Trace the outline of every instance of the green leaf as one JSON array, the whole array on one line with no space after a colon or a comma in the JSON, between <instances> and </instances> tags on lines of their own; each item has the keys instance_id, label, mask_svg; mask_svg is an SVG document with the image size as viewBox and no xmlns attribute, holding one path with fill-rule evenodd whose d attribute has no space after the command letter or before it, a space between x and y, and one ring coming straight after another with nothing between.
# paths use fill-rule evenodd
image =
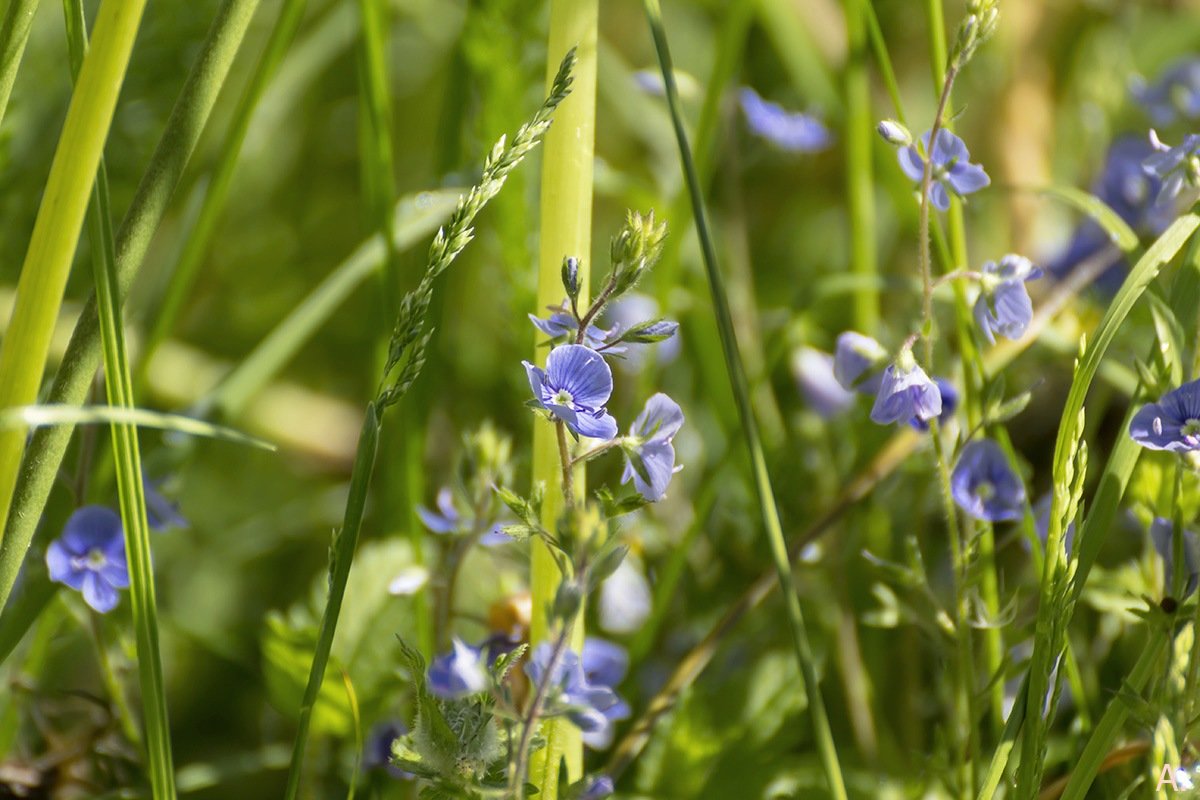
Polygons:
<instances>
[{"instance_id":1,"label":"green leaf","mask_svg":"<svg viewBox=\"0 0 1200 800\"><path fill-rule=\"evenodd\" d=\"M227 427L213 424L190 417L137 408L98 406L30 405L0 411L0 429L12 429L62 425L119 424L170 431L187 435L233 442L273 452L277 449L274 444Z\"/></svg>"},{"instance_id":2,"label":"green leaf","mask_svg":"<svg viewBox=\"0 0 1200 800\"><path fill-rule=\"evenodd\" d=\"M1060 200L1092 218L1106 231L1114 244L1126 254L1133 252L1139 244L1139 238L1129 225L1108 205L1098 197L1075 187L1055 185L1036 189L1034 191Z\"/></svg>"},{"instance_id":3,"label":"green leaf","mask_svg":"<svg viewBox=\"0 0 1200 800\"><path fill-rule=\"evenodd\" d=\"M267 616L262 640L263 670L268 696L275 707L285 714L294 715L299 708L308 676L312 653L316 642L316 626L302 620L285 617L278 612L270 612ZM345 691L338 681L324 680L321 685L312 714L312 728L320 733L344 737L350 733L352 716Z\"/></svg>"}]
</instances>

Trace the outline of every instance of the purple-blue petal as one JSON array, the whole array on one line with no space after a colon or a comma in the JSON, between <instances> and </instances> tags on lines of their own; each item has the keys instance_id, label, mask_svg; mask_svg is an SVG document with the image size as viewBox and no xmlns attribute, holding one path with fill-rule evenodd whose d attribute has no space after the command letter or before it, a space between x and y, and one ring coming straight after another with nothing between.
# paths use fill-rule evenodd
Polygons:
<instances>
[{"instance_id":1,"label":"purple-blue petal","mask_svg":"<svg viewBox=\"0 0 1200 800\"><path fill-rule=\"evenodd\" d=\"M617 434L617 421L606 411L601 409L597 411L585 411L578 414L573 429L580 436L607 441L613 439Z\"/></svg>"},{"instance_id":2,"label":"purple-blue petal","mask_svg":"<svg viewBox=\"0 0 1200 800\"><path fill-rule=\"evenodd\" d=\"M68 551L79 557L93 549L99 549L106 552L114 541L123 540L123 531L120 516L110 508L98 505L88 505L80 508L73 513L65 525L60 540Z\"/></svg>"},{"instance_id":3,"label":"purple-blue petal","mask_svg":"<svg viewBox=\"0 0 1200 800\"><path fill-rule=\"evenodd\" d=\"M87 571L84 577L82 589L82 594L85 601L89 606L99 613L107 613L117 606L119 598L117 590L97 572Z\"/></svg>"},{"instance_id":4,"label":"purple-blue petal","mask_svg":"<svg viewBox=\"0 0 1200 800\"><path fill-rule=\"evenodd\" d=\"M924 160L914 145L909 145L901 148L897 151L898 161L900 166L905 175L911 180L918 183L923 180L924 172Z\"/></svg>"},{"instance_id":5,"label":"purple-blue petal","mask_svg":"<svg viewBox=\"0 0 1200 800\"><path fill-rule=\"evenodd\" d=\"M640 437L670 442L684 423L684 416L680 407L675 401L665 394L660 392L653 395L648 399L642 411L631 426L631 433Z\"/></svg>"},{"instance_id":6,"label":"purple-blue petal","mask_svg":"<svg viewBox=\"0 0 1200 800\"><path fill-rule=\"evenodd\" d=\"M555 390L564 390L570 393L575 404L583 408L598 409L606 403L611 395L613 384L612 373L604 358L589 348L579 345L564 345L551 351L546 369L547 381Z\"/></svg>"},{"instance_id":7,"label":"purple-blue petal","mask_svg":"<svg viewBox=\"0 0 1200 800\"><path fill-rule=\"evenodd\" d=\"M938 180L933 182L930 187L930 201L934 207L943 212L948 210L950 206L950 197L944 185L943 181Z\"/></svg>"},{"instance_id":8,"label":"purple-blue petal","mask_svg":"<svg viewBox=\"0 0 1200 800\"><path fill-rule=\"evenodd\" d=\"M965 162L958 162L950 169L947 175L947 179L954 191L960 196L976 192L990 184L990 178L980 166Z\"/></svg>"},{"instance_id":9,"label":"purple-blue petal","mask_svg":"<svg viewBox=\"0 0 1200 800\"><path fill-rule=\"evenodd\" d=\"M1023 482L1012 469L1002 449L991 439L974 440L965 446L951 476L951 493L956 503L969 515L977 519L992 522L1017 519L1024 513L1025 493Z\"/></svg>"}]
</instances>

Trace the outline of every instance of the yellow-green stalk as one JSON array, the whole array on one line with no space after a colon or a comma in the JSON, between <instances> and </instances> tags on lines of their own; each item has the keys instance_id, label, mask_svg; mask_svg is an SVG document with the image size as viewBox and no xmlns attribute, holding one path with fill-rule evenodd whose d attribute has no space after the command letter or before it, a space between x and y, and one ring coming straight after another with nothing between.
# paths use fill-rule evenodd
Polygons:
<instances>
[{"instance_id":1,"label":"yellow-green stalk","mask_svg":"<svg viewBox=\"0 0 1200 800\"><path fill-rule=\"evenodd\" d=\"M553 81L561 58L571 47L578 47L572 94L561 104L545 141L541 194L541 235L537 296L537 312L564 299L560 268L566 255L580 258L580 280L586 296L591 250L592 192L596 81L598 0L551 0L547 68L547 86ZM533 755L529 779L539 788L541 800L556 800L560 759L565 759L569 780L582 778L582 745L579 732L562 719L543 723L548 745ZM561 467L554 425L539 424L534 427L533 458L533 481L546 483L545 499L541 522L552 531L562 508ZM544 544L534 539L531 544L531 577L532 605L531 644L549 639L546 609L555 596L560 577L558 568ZM584 633L583 624L574 625L572 646L579 649ZM547 350L539 347L534 356L544 365Z\"/></svg>"},{"instance_id":2,"label":"yellow-green stalk","mask_svg":"<svg viewBox=\"0 0 1200 800\"><path fill-rule=\"evenodd\" d=\"M16 305L0 351L0 409L36 403L54 328L106 138L135 39L146 0L105 0L99 8L90 52L84 62L68 110L20 276ZM24 447L25 430L11 429L0 433L0 519L6 519Z\"/></svg>"}]
</instances>

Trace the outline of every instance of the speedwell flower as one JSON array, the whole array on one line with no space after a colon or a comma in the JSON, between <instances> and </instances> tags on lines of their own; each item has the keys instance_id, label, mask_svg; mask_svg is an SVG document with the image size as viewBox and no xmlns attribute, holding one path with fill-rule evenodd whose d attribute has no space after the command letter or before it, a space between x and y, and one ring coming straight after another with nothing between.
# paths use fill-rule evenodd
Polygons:
<instances>
[{"instance_id":1,"label":"speedwell flower","mask_svg":"<svg viewBox=\"0 0 1200 800\"><path fill-rule=\"evenodd\" d=\"M619 706L621 700L610 687L590 683L585 674L579 655L570 650L565 650L547 679L546 708L549 713L564 713L585 734L599 734L611 727L612 721L606 714ZM541 683L548 669L554 647L546 641L537 646L523 669L535 686Z\"/></svg>"},{"instance_id":2,"label":"speedwell flower","mask_svg":"<svg viewBox=\"0 0 1200 800\"><path fill-rule=\"evenodd\" d=\"M599 775L589 779L579 800L603 800L611 796L614 792L614 786L612 778L606 775Z\"/></svg>"},{"instance_id":3,"label":"speedwell flower","mask_svg":"<svg viewBox=\"0 0 1200 800\"><path fill-rule=\"evenodd\" d=\"M580 653L580 659L585 679L590 685L607 687L615 691L628 672L629 658L626 650L618 645L604 639L589 637L585 641ZM629 717L631 713L630 706L617 694L617 703L602 711L609 724L599 731L584 734L582 738L585 744L594 749L601 750L605 749L611 744L613 732L612 723Z\"/></svg>"},{"instance_id":4,"label":"speedwell flower","mask_svg":"<svg viewBox=\"0 0 1200 800\"><path fill-rule=\"evenodd\" d=\"M1185 384L1163 396L1158 402L1145 405L1136 414L1130 424L1129 434L1138 443L1150 449L1184 453L1200 450L1200 379Z\"/></svg>"},{"instance_id":5,"label":"speedwell flower","mask_svg":"<svg viewBox=\"0 0 1200 800\"><path fill-rule=\"evenodd\" d=\"M593 350L580 345L564 345L551 350L545 371L529 362L524 362L535 403L563 421L575 435L611 441L617 435L616 420L606 411L605 404L611 395L613 384L612 373L604 358Z\"/></svg>"},{"instance_id":6,"label":"speedwell flower","mask_svg":"<svg viewBox=\"0 0 1200 800\"><path fill-rule=\"evenodd\" d=\"M547 318L540 318L532 314L528 315L532 324L552 341L566 340L573 343L578 333L578 321L572 313L568 311L565 302L559 307L551 306L547 308L551 313ZM600 328L592 323L588 325L583 344L593 349L603 348L612 337L613 331ZM621 348L608 348L611 353L619 352Z\"/></svg>"},{"instance_id":7,"label":"speedwell flower","mask_svg":"<svg viewBox=\"0 0 1200 800\"><path fill-rule=\"evenodd\" d=\"M854 402L854 393L840 385L834 373L834 357L826 353L807 347L801 347L792 356L792 371L802 394L816 413L823 418L828 419L846 411Z\"/></svg>"},{"instance_id":8,"label":"speedwell flower","mask_svg":"<svg viewBox=\"0 0 1200 800\"><path fill-rule=\"evenodd\" d=\"M965 446L951 476L951 492L954 500L968 515L980 520L992 522L1017 519L1023 514L1025 499L1025 489L1020 477L1013 471L1002 449L991 439L974 440Z\"/></svg>"},{"instance_id":9,"label":"speedwell flower","mask_svg":"<svg viewBox=\"0 0 1200 800\"><path fill-rule=\"evenodd\" d=\"M488 684L488 677L482 648L471 647L455 637L452 642L452 648L449 652L435 658L429 668L428 681L429 687L433 694L448 701L484 691Z\"/></svg>"},{"instance_id":10,"label":"speedwell flower","mask_svg":"<svg viewBox=\"0 0 1200 800\"><path fill-rule=\"evenodd\" d=\"M112 509L98 505L89 505L76 510L68 520L61 536L49 545L45 558L51 580L61 583L81 592L86 603L97 612L106 613L115 608L119 599L118 590L130 586L121 518Z\"/></svg>"},{"instance_id":11,"label":"speedwell flower","mask_svg":"<svg viewBox=\"0 0 1200 800\"><path fill-rule=\"evenodd\" d=\"M789 112L779 105L763 99L753 89L746 87L739 94L740 102L749 128L756 134L786 151L804 153L820 151L830 146L832 138L827 128L813 116L796 112Z\"/></svg>"},{"instance_id":12,"label":"speedwell flower","mask_svg":"<svg viewBox=\"0 0 1200 800\"><path fill-rule=\"evenodd\" d=\"M990 179L980 166L969 161L969 152L964 142L953 133L943 128L939 130L931 152L932 169L931 174L930 201L938 210L947 211L950 204L949 191L953 192L961 197L979 190L989 185ZM903 172L919 185L924 176L925 160L913 144L898 150L899 163ZM929 131L922 136L922 146L929 153Z\"/></svg>"},{"instance_id":13,"label":"speedwell flower","mask_svg":"<svg viewBox=\"0 0 1200 800\"><path fill-rule=\"evenodd\" d=\"M1150 141L1157 152L1145 159L1143 166L1146 172L1162 180L1162 186L1155 201L1157 206L1170 206L1186 184L1193 186L1200 185L1200 134L1191 134L1185 137L1182 143L1173 147L1168 146L1159 141L1156 134L1152 130Z\"/></svg>"},{"instance_id":14,"label":"speedwell flower","mask_svg":"<svg viewBox=\"0 0 1200 800\"><path fill-rule=\"evenodd\" d=\"M938 417L938 425L944 425L951 419L958 406L959 396L957 389L946 379L938 377L933 380L941 396L941 411ZM913 416L909 421L910 426L919 431L924 432L929 430L930 426L929 421L918 416Z\"/></svg>"},{"instance_id":15,"label":"speedwell flower","mask_svg":"<svg viewBox=\"0 0 1200 800\"><path fill-rule=\"evenodd\" d=\"M465 520L456 507L452 490L448 487L442 487L437 494L437 512L422 505L415 507L418 517L428 530L436 534L465 534L471 532L472 520ZM479 542L487 547L514 541L502 531L502 524L496 522L480 538Z\"/></svg>"},{"instance_id":16,"label":"speedwell flower","mask_svg":"<svg viewBox=\"0 0 1200 800\"><path fill-rule=\"evenodd\" d=\"M833 367L835 379L843 388L873 394L878 391L881 376L880 369L889 356L887 352L875 339L853 331L846 331L839 335L836 345Z\"/></svg>"},{"instance_id":17,"label":"speedwell flower","mask_svg":"<svg viewBox=\"0 0 1200 800\"><path fill-rule=\"evenodd\" d=\"M675 453L672 440L684 422L684 416L678 404L663 393L656 393L648 399L643 410L634 421L624 442L626 460L622 483L632 480L636 489L647 501L656 502L662 499L674 473L678 471L675 462Z\"/></svg>"},{"instance_id":18,"label":"speedwell flower","mask_svg":"<svg viewBox=\"0 0 1200 800\"><path fill-rule=\"evenodd\" d=\"M904 349L894 362L885 369L871 414L871 419L878 424L888 424L896 422L908 422L914 418L925 422L939 416L942 411L942 397L939 388L916 362L909 349Z\"/></svg>"},{"instance_id":19,"label":"speedwell flower","mask_svg":"<svg viewBox=\"0 0 1200 800\"><path fill-rule=\"evenodd\" d=\"M1148 84L1141 80L1131 85L1131 92L1158 126L1171 124L1180 115L1190 120L1200 116L1200 59L1189 58L1176 62L1168 67L1156 81Z\"/></svg>"},{"instance_id":20,"label":"speedwell flower","mask_svg":"<svg viewBox=\"0 0 1200 800\"><path fill-rule=\"evenodd\" d=\"M1033 307L1025 282L1042 277L1042 271L1028 259L1014 254L1009 254L1000 259L999 263L989 261L982 266L981 292L974 306L974 316L988 342L994 344L996 332L1011 340L1019 339L1025 332L1032 319Z\"/></svg>"}]
</instances>

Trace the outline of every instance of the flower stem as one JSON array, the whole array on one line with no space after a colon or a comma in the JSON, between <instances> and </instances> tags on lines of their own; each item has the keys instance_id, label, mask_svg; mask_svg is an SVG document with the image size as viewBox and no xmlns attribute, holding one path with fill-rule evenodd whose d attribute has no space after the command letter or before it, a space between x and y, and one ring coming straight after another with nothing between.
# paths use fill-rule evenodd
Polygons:
<instances>
[{"instance_id":1,"label":"flower stem","mask_svg":"<svg viewBox=\"0 0 1200 800\"><path fill-rule=\"evenodd\" d=\"M580 302L586 304L591 247L594 142L599 0L551 0L546 78L552 82L560 58L570 47L578 48L571 94L558 108L554 124L546 137L540 198L541 214L537 309L556 304L562 299L561 264L567 255L580 258L579 281L583 289ZM531 756L529 780L539 789L539 800L557 800L560 762L565 759L569 782L582 778L582 741L579 731L565 721L555 719L542 726L547 745ZM554 530L564 506L562 492L565 476L556 433L550 426L539 424L534 427L532 476L535 484L542 483L546 488L541 521L548 530ZM531 541L531 583L532 605L530 640L533 647L551 636L547 608L555 597L561 577L559 567L545 543L537 539ZM570 627L573 645L582 645L583 622ZM538 360L544 364L545 349L536 350Z\"/></svg>"},{"instance_id":2,"label":"flower stem","mask_svg":"<svg viewBox=\"0 0 1200 800\"><path fill-rule=\"evenodd\" d=\"M820 689L820 684L792 572L765 457L750 401L748 385L735 334L727 296L724 289L708 224L700 183L683 122L673 66L658 0L643 0L667 94L667 99L677 140L716 317L727 373L737 407L743 438L748 449L763 522L783 597L798 664L804 681L819 755L831 798L845 800L846 791L835 744Z\"/></svg>"},{"instance_id":3,"label":"flower stem","mask_svg":"<svg viewBox=\"0 0 1200 800\"><path fill-rule=\"evenodd\" d=\"M521 722L521 736L515 754L515 762L509 773L509 797L521 800L526 796L524 790L533 734L537 727L550 685L552 679L562 660L571 637L572 621L569 621L554 641L553 648L544 673L536 688L525 715Z\"/></svg>"}]
</instances>

